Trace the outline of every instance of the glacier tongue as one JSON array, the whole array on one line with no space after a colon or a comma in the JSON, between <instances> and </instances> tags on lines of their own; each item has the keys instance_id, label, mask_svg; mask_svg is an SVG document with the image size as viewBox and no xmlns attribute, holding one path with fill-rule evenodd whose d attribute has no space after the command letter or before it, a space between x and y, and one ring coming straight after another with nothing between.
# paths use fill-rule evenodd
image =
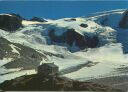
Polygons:
<instances>
[{"instance_id":1,"label":"glacier tongue","mask_svg":"<svg viewBox=\"0 0 128 92\"><path fill-rule=\"evenodd\" d=\"M91 79L96 78L108 77L113 76L120 76L124 74L126 74L126 72L124 73L119 73L121 72L116 69L121 68L121 66L123 66L127 67L128 61L127 63L128 59L126 54L125 56L123 53L121 44L109 44L111 45L107 45L99 48L93 49L88 50L85 54L85 52L79 52L73 53L76 55L80 57L85 58L85 60L87 60L95 62L99 62L99 63L93 66L89 67L85 67L77 71L73 72L69 74L65 74L65 76L70 78L80 80L82 81Z\"/></svg>"}]
</instances>

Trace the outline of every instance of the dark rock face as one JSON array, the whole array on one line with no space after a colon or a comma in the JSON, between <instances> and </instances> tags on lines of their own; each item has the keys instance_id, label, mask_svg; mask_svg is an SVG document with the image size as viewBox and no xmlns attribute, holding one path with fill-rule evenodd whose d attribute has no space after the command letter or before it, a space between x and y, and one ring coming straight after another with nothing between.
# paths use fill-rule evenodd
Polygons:
<instances>
[{"instance_id":1,"label":"dark rock face","mask_svg":"<svg viewBox=\"0 0 128 92\"><path fill-rule=\"evenodd\" d=\"M6 31L13 32L20 28L21 26L22 28L22 20L18 17L14 15L10 15L4 14L6 15L0 15L0 29L2 29Z\"/></svg>"},{"instance_id":2,"label":"dark rock face","mask_svg":"<svg viewBox=\"0 0 128 92\"><path fill-rule=\"evenodd\" d=\"M84 28L88 27L88 25L86 24L82 24L84 23L80 24L80 26Z\"/></svg>"},{"instance_id":3,"label":"dark rock face","mask_svg":"<svg viewBox=\"0 0 128 92\"><path fill-rule=\"evenodd\" d=\"M128 10L126 10L123 14L123 18L121 20L119 24L119 27L126 29L128 28Z\"/></svg>"},{"instance_id":4,"label":"dark rock face","mask_svg":"<svg viewBox=\"0 0 128 92\"><path fill-rule=\"evenodd\" d=\"M43 22L48 22L42 18L34 17L31 19L30 20L30 21L34 21Z\"/></svg>"},{"instance_id":5,"label":"dark rock face","mask_svg":"<svg viewBox=\"0 0 128 92\"><path fill-rule=\"evenodd\" d=\"M89 37L85 38L87 39L87 46L90 48L94 48L98 45L99 41L98 37L96 36L92 36L94 37Z\"/></svg>"},{"instance_id":6,"label":"dark rock face","mask_svg":"<svg viewBox=\"0 0 128 92\"><path fill-rule=\"evenodd\" d=\"M87 40L84 38L85 37L80 34L74 31L76 30L72 29L67 29L69 30L65 33L67 45L68 43L71 47L75 41L75 45L79 47L81 49L83 49L87 47Z\"/></svg>"},{"instance_id":7,"label":"dark rock face","mask_svg":"<svg viewBox=\"0 0 128 92\"><path fill-rule=\"evenodd\" d=\"M49 35L50 39L51 37L52 42L59 43L66 43L70 46L73 46L74 41L75 43L75 45L79 47L81 50L87 48L94 48L98 45L99 41L98 37L96 36L91 37L85 36L82 35L78 33L73 29L67 29L66 33L65 31L61 36L56 36L54 32L56 31L54 30L50 30Z\"/></svg>"}]
</instances>

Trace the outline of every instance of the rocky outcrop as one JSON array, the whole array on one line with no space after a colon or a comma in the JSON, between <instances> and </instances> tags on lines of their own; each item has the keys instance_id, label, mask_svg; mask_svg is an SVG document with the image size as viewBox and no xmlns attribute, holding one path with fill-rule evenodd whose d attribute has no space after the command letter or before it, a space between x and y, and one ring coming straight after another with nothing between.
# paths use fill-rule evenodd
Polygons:
<instances>
[{"instance_id":1,"label":"rocky outcrop","mask_svg":"<svg viewBox=\"0 0 128 92\"><path fill-rule=\"evenodd\" d=\"M9 59L7 58L11 58L13 59L9 62L3 65L5 68L9 69L16 68L20 68L22 67L24 69L33 69L37 68L37 67L40 63L42 60L43 59L47 59L45 55L36 51L33 49L29 47L16 43L9 42L9 41L4 38L0 37L0 60L3 60L4 58Z\"/></svg>"},{"instance_id":2,"label":"rocky outcrop","mask_svg":"<svg viewBox=\"0 0 128 92\"><path fill-rule=\"evenodd\" d=\"M18 17L16 15L6 14L1 14L0 17L0 29L2 29L9 32L13 32L20 28L21 26L22 28L22 20Z\"/></svg>"},{"instance_id":3,"label":"rocky outcrop","mask_svg":"<svg viewBox=\"0 0 128 92\"><path fill-rule=\"evenodd\" d=\"M91 91L102 92L100 91L105 92L121 92L120 90L111 88L111 87L106 86L97 84L96 83L88 82L82 82L69 79L64 77L46 76L47 77L43 76L40 76L37 74L34 75L22 76L12 80L8 81L6 81L0 85L0 87L2 90L9 91Z\"/></svg>"},{"instance_id":4,"label":"rocky outcrop","mask_svg":"<svg viewBox=\"0 0 128 92\"><path fill-rule=\"evenodd\" d=\"M128 10L126 10L123 14L123 16L119 24L119 27L125 29L127 29L128 27Z\"/></svg>"},{"instance_id":5,"label":"rocky outcrop","mask_svg":"<svg viewBox=\"0 0 128 92\"><path fill-rule=\"evenodd\" d=\"M98 37L96 36L90 37L86 35L87 36L84 36L75 31L75 29L67 29L66 33L65 31L61 36L56 36L55 34L55 30L50 30L49 32L49 36L53 42L60 43L65 43L69 45L69 46L73 46L74 43L75 45L75 46L79 47L81 50L87 48L94 48L98 45L99 41Z\"/></svg>"},{"instance_id":6,"label":"rocky outcrop","mask_svg":"<svg viewBox=\"0 0 128 92\"><path fill-rule=\"evenodd\" d=\"M81 49L83 49L87 47L87 39L86 41L85 37L78 33L73 29L68 29L67 32L64 33L66 41L66 43L70 45L70 46L74 45L72 44L75 43L75 45L79 47Z\"/></svg>"},{"instance_id":7,"label":"rocky outcrop","mask_svg":"<svg viewBox=\"0 0 128 92\"><path fill-rule=\"evenodd\" d=\"M30 21L34 21L43 22L47 22L45 19L36 17L32 17L34 18L30 19Z\"/></svg>"}]
</instances>

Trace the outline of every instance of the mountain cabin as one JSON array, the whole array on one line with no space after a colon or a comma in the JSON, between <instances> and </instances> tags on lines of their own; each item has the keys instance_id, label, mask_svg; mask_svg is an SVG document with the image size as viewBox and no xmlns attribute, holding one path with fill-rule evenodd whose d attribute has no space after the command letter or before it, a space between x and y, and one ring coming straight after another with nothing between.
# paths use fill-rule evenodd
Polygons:
<instances>
[{"instance_id":1,"label":"mountain cabin","mask_svg":"<svg viewBox=\"0 0 128 92\"><path fill-rule=\"evenodd\" d=\"M59 69L59 67L53 63L45 63L39 66L38 67L38 74L41 75L47 76L48 75L56 75L58 73Z\"/></svg>"}]
</instances>

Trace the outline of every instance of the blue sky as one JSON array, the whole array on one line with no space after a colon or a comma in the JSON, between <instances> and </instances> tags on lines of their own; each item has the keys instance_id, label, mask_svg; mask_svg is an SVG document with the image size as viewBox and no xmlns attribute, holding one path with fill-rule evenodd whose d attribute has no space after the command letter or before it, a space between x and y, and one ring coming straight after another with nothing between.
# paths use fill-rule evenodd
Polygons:
<instances>
[{"instance_id":1,"label":"blue sky","mask_svg":"<svg viewBox=\"0 0 128 92\"><path fill-rule=\"evenodd\" d=\"M17 13L26 18L30 18L34 16L47 18L56 19L66 17L74 17L85 16L91 13L99 12L109 10L120 9L124 9L128 8L128 1L12 1L14 2L8 1L0 1L0 13Z\"/></svg>"}]
</instances>

